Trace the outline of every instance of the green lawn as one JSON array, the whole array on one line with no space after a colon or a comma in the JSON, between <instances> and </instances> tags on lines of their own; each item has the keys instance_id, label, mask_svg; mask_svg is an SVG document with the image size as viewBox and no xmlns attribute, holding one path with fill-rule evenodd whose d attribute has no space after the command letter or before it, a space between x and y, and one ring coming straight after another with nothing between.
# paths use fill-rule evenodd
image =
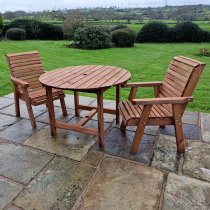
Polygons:
<instances>
[{"instance_id":1,"label":"green lawn","mask_svg":"<svg viewBox=\"0 0 210 210\"><path fill-rule=\"evenodd\" d=\"M198 50L203 47L210 49L210 43L192 44L187 43L185 44L136 44L134 48L116 48L101 50L96 50L92 51L86 50L71 49L66 47L67 41L2 41L0 44L0 95L2 96L11 92L12 92L12 86L9 77L9 72L4 55L6 53L10 53L27 51L38 50L40 53L46 70L52 70L61 67L75 65L96 64L111 65L121 67L129 70L132 74L132 81L145 81L162 80L166 71L168 63L173 56L178 55L184 55L204 62L208 65L205 70L194 94L195 100L187 108L195 111L210 112L210 57L202 57L197 54ZM138 93L138 97L152 97L152 91L149 89L140 89ZM107 99L114 99L115 91L111 89L106 92L105 97ZM122 98L125 100L128 94L128 89L124 89L122 93Z\"/></svg>"}]
</instances>

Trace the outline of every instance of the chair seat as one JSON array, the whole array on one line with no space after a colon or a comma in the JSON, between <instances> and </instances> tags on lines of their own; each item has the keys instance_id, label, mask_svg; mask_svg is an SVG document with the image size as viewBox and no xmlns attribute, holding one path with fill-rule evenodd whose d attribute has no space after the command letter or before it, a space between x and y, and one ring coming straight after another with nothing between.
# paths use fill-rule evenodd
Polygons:
<instances>
[{"instance_id":1,"label":"chair seat","mask_svg":"<svg viewBox=\"0 0 210 210\"><path fill-rule=\"evenodd\" d=\"M119 107L119 109L123 117L126 121L128 121L132 119L139 119L143 110L143 106L141 105L134 105L131 101L127 100L128 101L124 101L120 102ZM149 118L171 118L172 116L171 107L163 105L153 105L150 113Z\"/></svg>"},{"instance_id":2,"label":"chair seat","mask_svg":"<svg viewBox=\"0 0 210 210\"><path fill-rule=\"evenodd\" d=\"M42 88L33 89L29 89L28 94L29 92L29 97L31 101L32 104L35 105L38 103L39 104L41 102L45 103L43 102L46 101L47 97L46 96L46 91L44 87L40 87ZM62 95L64 96L64 92L61 90L52 88L54 89L52 89L53 97L56 98Z\"/></svg>"}]
</instances>

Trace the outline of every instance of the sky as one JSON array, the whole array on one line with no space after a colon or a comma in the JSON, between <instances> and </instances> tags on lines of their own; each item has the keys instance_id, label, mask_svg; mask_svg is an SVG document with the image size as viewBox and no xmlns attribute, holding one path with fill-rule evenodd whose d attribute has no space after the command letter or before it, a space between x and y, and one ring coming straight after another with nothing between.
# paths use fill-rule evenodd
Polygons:
<instances>
[{"instance_id":1,"label":"sky","mask_svg":"<svg viewBox=\"0 0 210 210\"><path fill-rule=\"evenodd\" d=\"M166 0L157 0L158 1L152 0L105 0L76 0L78 1L72 0L5 0L7 1L0 0L0 12L11 11L23 10L26 11L36 11L58 9L66 9L64 8L72 9L76 8L93 7L108 7L112 6L123 7L146 7L150 6L153 7L160 6L164 6ZM210 4L210 0L167 0L168 1L168 5L179 5L206 4Z\"/></svg>"}]
</instances>

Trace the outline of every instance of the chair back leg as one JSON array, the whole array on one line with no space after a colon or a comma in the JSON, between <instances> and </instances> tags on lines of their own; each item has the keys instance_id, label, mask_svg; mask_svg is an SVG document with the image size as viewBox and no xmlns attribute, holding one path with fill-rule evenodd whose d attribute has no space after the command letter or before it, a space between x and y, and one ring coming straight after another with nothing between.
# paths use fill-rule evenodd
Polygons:
<instances>
[{"instance_id":1,"label":"chair back leg","mask_svg":"<svg viewBox=\"0 0 210 210\"><path fill-rule=\"evenodd\" d=\"M68 116L68 115L65 102L64 97L62 97L61 99L60 97L61 109L62 107L63 116Z\"/></svg>"}]
</instances>

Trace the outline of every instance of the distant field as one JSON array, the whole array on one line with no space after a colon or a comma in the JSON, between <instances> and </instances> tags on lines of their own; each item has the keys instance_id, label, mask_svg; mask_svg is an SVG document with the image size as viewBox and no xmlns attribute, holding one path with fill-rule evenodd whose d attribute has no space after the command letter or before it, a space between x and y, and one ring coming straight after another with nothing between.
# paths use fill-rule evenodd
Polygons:
<instances>
[{"instance_id":1,"label":"distant field","mask_svg":"<svg viewBox=\"0 0 210 210\"><path fill-rule=\"evenodd\" d=\"M195 100L187 108L195 111L210 112L210 57L202 57L197 54L199 49L203 47L210 49L210 43L188 44L189 43L181 44L135 44L135 48L114 48L102 50L87 50L71 49L66 47L68 41L2 41L0 44L0 82L0 94L1 96L6 94L12 92L12 86L9 77L9 72L6 61L4 57L4 53L10 53L27 51L38 50L41 54L45 69L50 70L66 66L76 65L97 64L118 66L129 70L132 74L132 81L147 81L162 80L167 68L170 59L176 55L184 55L204 62L208 65L205 70L194 94ZM138 97L152 97L152 90L147 88L139 90ZM107 99L114 99L115 90L111 89L106 92L105 97ZM124 89L122 92L122 99L127 99L129 89Z\"/></svg>"}]
</instances>

